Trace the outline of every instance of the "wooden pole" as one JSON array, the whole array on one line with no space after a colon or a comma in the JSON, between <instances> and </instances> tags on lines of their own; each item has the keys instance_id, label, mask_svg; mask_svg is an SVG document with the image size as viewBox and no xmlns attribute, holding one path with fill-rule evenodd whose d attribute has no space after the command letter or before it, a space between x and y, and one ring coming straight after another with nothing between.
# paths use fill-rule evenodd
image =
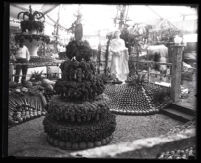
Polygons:
<instances>
[{"instance_id":1,"label":"wooden pole","mask_svg":"<svg viewBox=\"0 0 201 163\"><path fill-rule=\"evenodd\" d=\"M100 36L101 38L100 32L99 30L98 34L99 38L98 50L98 54L97 59L98 67L97 65L98 68L97 69L99 75L100 73L101 59L101 40Z\"/></svg>"},{"instance_id":2,"label":"wooden pole","mask_svg":"<svg viewBox=\"0 0 201 163\"><path fill-rule=\"evenodd\" d=\"M13 63L9 63L9 81L13 81L14 70L14 66Z\"/></svg>"},{"instance_id":3,"label":"wooden pole","mask_svg":"<svg viewBox=\"0 0 201 163\"><path fill-rule=\"evenodd\" d=\"M106 50L105 59L105 65L104 72L106 75L107 72L108 64L109 50L109 49L111 38L109 38L107 42Z\"/></svg>"},{"instance_id":4,"label":"wooden pole","mask_svg":"<svg viewBox=\"0 0 201 163\"><path fill-rule=\"evenodd\" d=\"M148 83L150 83L150 65L148 63Z\"/></svg>"},{"instance_id":5,"label":"wooden pole","mask_svg":"<svg viewBox=\"0 0 201 163\"><path fill-rule=\"evenodd\" d=\"M172 72L171 89L171 97L173 101L173 103L175 103L179 101L179 97L181 92L181 86L180 88L181 80L182 64L181 65L182 61L182 55L184 48L184 46L182 45L172 45L172 56L171 54L172 58Z\"/></svg>"},{"instance_id":6,"label":"wooden pole","mask_svg":"<svg viewBox=\"0 0 201 163\"><path fill-rule=\"evenodd\" d=\"M56 49L58 53L58 46L57 48L58 43L59 31L59 27L60 13L61 5L59 5L58 13L57 17L56 28Z\"/></svg>"}]
</instances>

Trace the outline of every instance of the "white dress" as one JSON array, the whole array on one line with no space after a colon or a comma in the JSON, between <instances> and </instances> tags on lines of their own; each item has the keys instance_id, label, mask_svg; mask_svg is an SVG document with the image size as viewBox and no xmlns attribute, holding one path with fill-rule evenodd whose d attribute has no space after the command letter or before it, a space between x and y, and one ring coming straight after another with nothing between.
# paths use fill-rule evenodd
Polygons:
<instances>
[{"instance_id":1,"label":"white dress","mask_svg":"<svg viewBox=\"0 0 201 163\"><path fill-rule=\"evenodd\" d=\"M129 74L128 61L129 57L127 47L126 49L124 40L123 40L119 38L111 40L110 47L110 55L112 55L111 64L111 73L116 75L116 76L120 81L124 82L127 78L128 72Z\"/></svg>"}]
</instances>

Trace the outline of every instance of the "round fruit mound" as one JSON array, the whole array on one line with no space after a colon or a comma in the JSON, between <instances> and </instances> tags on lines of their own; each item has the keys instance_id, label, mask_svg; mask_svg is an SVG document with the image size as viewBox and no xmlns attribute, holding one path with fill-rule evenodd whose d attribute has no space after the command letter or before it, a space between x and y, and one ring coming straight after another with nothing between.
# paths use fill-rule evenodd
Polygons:
<instances>
[{"instance_id":1,"label":"round fruit mound","mask_svg":"<svg viewBox=\"0 0 201 163\"><path fill-rule=\"evenodd\" d=\"M51 100L48 105L47 110L48 113L52 118L58 120L56 121L75 122L81 123L79 122L97 121L101 119L106 117L107 114L109 114L109 108L105 100L101 99L98 99L92 102L75 103L69 102L65 102L58 96L53 96Z\"/></svg>"},{"instance_id":2,"label":"round fruit mound","mask_svg":"<svg viewBox=\"0 0 201 163\"><path fill-rule=\"evenodd\" d=\"M55 120L53 120L48 113L43 122L45 132L50 136L55 139L67 142L91 142L100 141L112 135L112 134L115 130L116 124L115 115L114 115L110 113L104 118L99 121L95 121L88 123L79 124L73 123L59 122Z\"/></svg>"},{"instance_id":3,"label":"round fruit mound","mask_svg":"<svg viewBox=\"0 0 201 163\"><path fill-rule=\"evenodd\" d=\"M116 113L128 114L143 115L156 113L159 111L159 107L162 107L164 103L156 105L157 104L153 103L152 96L153 95L147 94L147 90L150 88L148 87L132 85L124 84L122 85L108 85L106 88L104 93L109 96L110 100L111 100L109 106L111 111L112 111Z\"/></svg>"}]
</instances>

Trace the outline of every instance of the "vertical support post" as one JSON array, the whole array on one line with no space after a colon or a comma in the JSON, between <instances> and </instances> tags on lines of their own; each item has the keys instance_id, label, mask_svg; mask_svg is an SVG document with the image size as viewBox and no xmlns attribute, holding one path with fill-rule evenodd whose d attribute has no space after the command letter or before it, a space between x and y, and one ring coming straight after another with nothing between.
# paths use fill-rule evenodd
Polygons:
<instances>
[{"instance_id":1,"label":"vertical support post","mask_svg":"<svg viewBox=\"0 0 201 163\"><path fill-rule=\"evenodd\" d=\"M44 47L43 45L44 51L44 56L46 56L46 43L44 41Z\"/></svg>"},{"instance_id":2,"label":"vertical support post","mask_svg":"<svg viewBox=\"0 0 201 163\"><path fill-rule=\"evenodd\" d=\"M137 62L136 63L136 68L138 72L139 63L138 65L139 59L139 49L137 48L139 48L137 44L136 49L137 54L136 52L137 55L136 58Z\"/></svg>"},{"instance_id":3,"label":"vertical support post","mask_svg":"<svg viewBox=\"0 0 201 163\"><path fill-rule=\"evenodd\" d=\"M97 68L98 74L100 74L101 60L101 44L99 42L98 48L98 52L97 61L98 65Z\"/></svg>"},{"instance_id":4,"label":"vertical support post","mask_svg":"<svg viewBox=\"0 0 201 163\"><path fill-rule=\"evenodd\" d=\"M148 83L150 83L150 64L148 64Z\"/></svg>"},{"instance_id":5,"label":"vertical support post","mask_svg":"<svg viewBox=\"0 0 201 163\"><path fill-rule=\"evenodd\" d=\"M105 65L104 72L106 75L107 72L108 64L109 50L109 49L111 38L109 38L107 42L106 50L105 59Z\"/></svg>"},{"instance_id":6,"label":"vertical support post","mask_svg":"<svg viewBox=\"0 0 201 163\"><path fill-rule=\"evenodd\" d=\"M101 33L99 29L98 34L99 40L98 49L97 62L96 62L98 66L97 65L97 70L98 74L100 74L100 70L101 62L100 64L101 56Z\"/></svg>"},{"instance_id":7,"label":"vertical support post","mask_svg":"<svg viewBox=\"0 0 201 163\"><path fill-rule=\"evenodd\" d=\"M9 63L9 80L12 81L13 81L14 71L14 67L13 63Z\"/></svg>"},{"instance_id":8,"label":"vertical support post","mask_svg":"<svg viewBox=\"0 0 201 163\"><path fill-rule=\"evenodd\" d=\"M47 64L46 69L46 76L48 79L50 75L49 74L49 66Z\"/></svg>"},{"instance_id":9,"label":"vertical support post","mask_svg":"<svg viewBox=\"0 0 201 163\"><path fill-rule=\"evenodd\" d=\"M182 45L173 45L171 46L172 50L172 72L171 89L171 97L174 103L178 102L179 101L179 97L181 92L181 86L180 88L181 80L181 74L182 66L181 68L182 64L181 65L182 61L182 55L184 48L184 46Z\"/></svg>"}]
</instances>

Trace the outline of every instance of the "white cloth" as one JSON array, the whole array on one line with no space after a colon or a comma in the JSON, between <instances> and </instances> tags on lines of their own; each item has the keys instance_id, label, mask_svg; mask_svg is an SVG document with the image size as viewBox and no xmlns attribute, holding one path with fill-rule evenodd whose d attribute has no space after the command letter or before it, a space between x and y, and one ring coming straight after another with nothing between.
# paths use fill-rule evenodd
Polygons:
<instances>
[{"instance_id":1,"label":"white cloth","mask_svg":"<svg viewBox=\"0 0 201 163\"><path fill-rule=\"evenodd\" d=\"M30 58L29 50L28 50L26 46L22 46L24 47L20 47L16 52L16 59L21 58L23 58L29 60Z\"/></svg>"},{"instance_id":2,"label":"white cloth","mask_svg":"<svg viewBox=\"0 0 201 163\"><path fill-rule=\"evenodd\" d=\"M162 62L167 63L168 59L168 48L164 45L151 45L153 46L149 46L147 49L147 54L150 55L154 55L156 53L160 54L160 60L157 62ZM160 65L159 67L160 71L165 72L163 71L167 70L167 65Z\"/></svg>"},{"instance_id":3,"label":"white cloth","mask_svg":"<svg viewBox=\"0 0 201 163\"><path fill-rule=\"evenodd\" d=\"M128 72L129 74L128 61L129 57L127 48L125 46L125 41L119 38L117 39L113 39L110 44L110 54L112 55L111 66L111 73L116 75L116 76L119 80L124 82L127 78Z\"/></svg>"},{"instance_id":4,"label":"white cloth","mask_svg":"<svg viewBox=\"0 0 201 163\"><path fill-rule=\"evenodd\" d=\"M159 53L161 57L166 57L167 59L168 55L168 48L164 45L152 45L148 47L147 50L147 54L150 55L151 55L155 53Z\"/></svg>"}]
</instances>

